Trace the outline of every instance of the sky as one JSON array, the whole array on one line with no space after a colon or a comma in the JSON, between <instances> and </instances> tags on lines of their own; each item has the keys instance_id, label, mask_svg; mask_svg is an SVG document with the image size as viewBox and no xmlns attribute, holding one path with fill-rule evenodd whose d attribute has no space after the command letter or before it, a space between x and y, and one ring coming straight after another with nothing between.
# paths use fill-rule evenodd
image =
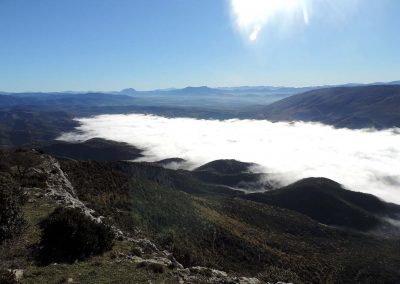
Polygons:
<instances>
[{"instance_id":1,"label":"sky","mask_svg":"<svg viewBox=\"0 0 400 284\"><path fill-rule=\"evenodd\" d=\"M63 0L0 0L0 91L18 92L25 91L110 91L131 87L140 90L192 86L235 86L248 85L305 86L356 82L361 83L400 80L400 16L400 1L396 0Z\"/></svg>"}]
</instances>

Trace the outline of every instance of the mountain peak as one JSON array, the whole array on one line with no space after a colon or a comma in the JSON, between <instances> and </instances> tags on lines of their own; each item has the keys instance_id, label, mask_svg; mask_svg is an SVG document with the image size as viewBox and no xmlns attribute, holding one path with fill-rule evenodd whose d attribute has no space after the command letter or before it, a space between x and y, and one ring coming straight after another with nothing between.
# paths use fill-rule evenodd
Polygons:
<instances>
[{"instance_id":1,"label":"mountain peak","mask_svg":"<svg viewBox=\"0 0 400 284\"><path fill-rule=\"evenodd\" d=\"M137 91L136 89L132 88L127 88L120 91L121 94L129 94L136 93Z\"/></svg>"}]
</instances>

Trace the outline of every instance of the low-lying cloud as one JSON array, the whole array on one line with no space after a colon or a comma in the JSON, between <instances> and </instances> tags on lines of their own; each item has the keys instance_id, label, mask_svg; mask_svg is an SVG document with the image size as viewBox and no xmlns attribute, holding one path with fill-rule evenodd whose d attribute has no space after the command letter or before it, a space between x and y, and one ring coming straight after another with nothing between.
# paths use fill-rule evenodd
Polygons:
<instances>
[{"instance_id":1,"label":"low-lying cloud","mask_svg":"<svg viewBox=\"0 0 400 284\"><path fill-rule=\"evenodd\" d=\"M383 131L338 129L321 124L297 122L293 123L275 123L265 120L201 120L189 118L168 118L150 115L132 114L128 115L101 115L96 117L76 119L82 124L73 132L64 134L58 139L69 141L80 141L96 137L129 143L144 150L145 160L152 161L175 157L183 158L192 163L194 167L216 159L236 159L241 161L258 163L262 169L284 184L290 183L306 177L326 177L337 181L350 189L376 195L388 201L400 203L400 134L394 130Z\"/></svg>"}]
</instances>

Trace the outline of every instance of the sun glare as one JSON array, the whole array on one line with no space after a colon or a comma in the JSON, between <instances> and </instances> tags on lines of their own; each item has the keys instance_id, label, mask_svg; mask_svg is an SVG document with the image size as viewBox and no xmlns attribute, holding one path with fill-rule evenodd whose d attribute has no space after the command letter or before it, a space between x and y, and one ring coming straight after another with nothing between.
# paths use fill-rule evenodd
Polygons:
<instances>
[{"instance_id":1,"label":"sun glare","mask_svg":"<svg viewBox=\"0 0 400 284\"><path fill-rule=\"evenodd\" d=\"M254 41L257 40L259 34L263 27L276 19L281 18L284 20L292 17L297 14L301 14L304 23L308 24L308 10L305 0L232 0L230 1L232 13L238 28L242 32L247 36L250 41Z\"/></svg>"}]
</instances>

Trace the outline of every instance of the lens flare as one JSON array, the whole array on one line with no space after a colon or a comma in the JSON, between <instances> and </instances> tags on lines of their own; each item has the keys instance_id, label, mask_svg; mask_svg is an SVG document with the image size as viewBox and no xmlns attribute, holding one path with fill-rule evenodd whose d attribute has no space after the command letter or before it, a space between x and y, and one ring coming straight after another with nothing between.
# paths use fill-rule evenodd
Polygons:
<instances>
[{"instance_id":1,"label":"lens flare","mask_svg":"<svg viewBox=\"0 0 400 284\"><path fill-rule=\"evenodd\" d=\"M256 41L263 27L275 20L281 19L286 20L300 15L304 24L309 24L309 9L306 0L230 0L231 12L239 31L246 35L250 41Z\"/></svg>"}]
</instances>

